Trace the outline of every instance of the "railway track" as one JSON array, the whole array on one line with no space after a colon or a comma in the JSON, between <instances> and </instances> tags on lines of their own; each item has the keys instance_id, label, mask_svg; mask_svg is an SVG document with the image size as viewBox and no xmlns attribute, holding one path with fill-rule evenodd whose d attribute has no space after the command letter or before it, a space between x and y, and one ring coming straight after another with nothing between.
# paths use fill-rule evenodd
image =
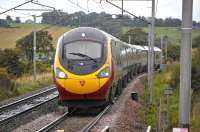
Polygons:
<instances>
[{"instance_id":1,"label":"railway track","mask_svg":"<svg viewBox=\"0 0 200 132\"><path fill-rule=\"evenodd\" d=\"M0 124L2 124L8 121L13 119L18 116L27 113L25 112L29 112L34 109L44 104L57 98L58 97L58 93L55 87L53 87L51 88L46 90L33 95L11 103L0 107Z\"/></svg>"},{"instance_id":2,"label":"railway track","mask_svg":"<svg viewBox=\"0 0 200 132\"><path fill-rule=\"evenodd\" d=\"M87 125L79 132L89 132L101 118L109 109L111 106L110 105L106 107L98 116Z\"/></svg>"},{"instance_id":3,"label":"railway track","mask_svg":"<svg viewBox=\"0 0 200 132\"><path fill-rule=\"evenodd\" d=\"M67 112L65 113L61 116L55 120L50 123L39 130L36 132L46 132L51 130L57 126L63 121L70 117L70 118L74 118L69 115L72 115ZM91 122L90 122L85 126L84 127L81 131L80 129L80 132L89 132L94 126L101 118L109 109L111 106L107 106L105 109L96 116L94 118L93 117ZM84 120L84 116L83 118L80 120ZM78 117L73 117L76 118Z\"/></svg>"}]
</instances>

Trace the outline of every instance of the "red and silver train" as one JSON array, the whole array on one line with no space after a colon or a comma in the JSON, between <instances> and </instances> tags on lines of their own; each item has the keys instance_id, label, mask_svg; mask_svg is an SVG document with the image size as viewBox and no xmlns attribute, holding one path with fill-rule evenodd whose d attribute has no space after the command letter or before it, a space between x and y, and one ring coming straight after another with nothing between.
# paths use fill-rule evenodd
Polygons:
<instances>
[{"instance_id":1,"label":"red and silver train","mask_svg":"<svg viewBox=\"0 0 200 132\"><path fill-rule=\"evenodd\" d=\"M63 34L58 40L56 52L55 56L54 69L54 78L56 86L59 92L59 99L62 104L68 106L69 110L76 108L99 106L104 106L109 103L113 103L113 98L121 94L123 88L126 87L127 82L136 74L146 71L147 67L147 51L145 47L132 45L123 42L109 34L105 32L95 28L87 27L80 27L72 30ZM160 51L157 47L155 54L155 66L159 66L160 62Z\"/></svg>"}]
</instances>

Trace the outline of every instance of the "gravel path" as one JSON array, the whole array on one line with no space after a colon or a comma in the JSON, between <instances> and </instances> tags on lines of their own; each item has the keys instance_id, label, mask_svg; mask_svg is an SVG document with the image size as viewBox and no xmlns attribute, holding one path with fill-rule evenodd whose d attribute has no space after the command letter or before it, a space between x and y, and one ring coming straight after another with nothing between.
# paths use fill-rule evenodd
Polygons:
<instances>
[{"instance_id":1,"label":"gravel path","mask_svg":"<svg viewBox=\"0 0 200 132\"><path fill-rule=\"evenodd\" d=\"M131 132L129 131L136 132L144 132L147 126L145 125L145 121L144 105L143 99L142 97L144 93L144 87L141 80L143 79L145 75L143 75L139 77L141 78L137 78L133 81L128 84L127 88L124 89L122 94L118 100L115 103L107 114L102 117L102 118L96 125L92 130L92 132L98 132L102 130L105 126L109 126L111 132ZM131 99L130 94L130 93L134 91L135 91L138 93L139 97L139 102L136 102Z\"/></svg>"}]
</instances>

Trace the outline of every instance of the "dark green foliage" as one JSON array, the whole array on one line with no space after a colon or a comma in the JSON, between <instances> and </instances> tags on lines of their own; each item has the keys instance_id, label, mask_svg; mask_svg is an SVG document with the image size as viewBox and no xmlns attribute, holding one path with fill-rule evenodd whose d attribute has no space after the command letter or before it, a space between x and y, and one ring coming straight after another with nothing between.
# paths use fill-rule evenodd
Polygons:
<instances>
[{"instance_id":1,"label":"dark green foliage","mask_svg":"<svg viewBox=\"0 0 200 132\"><path fill-rule=\"evenodd\" d=\"M176 18L167 18L165 19L165 23L164 23L166 27L167 26L174 27L176 27L181 25L181 20ZM164 26L164 25L162 25L160 26Z\"/></svg>"},{"instance_id":2,"label":"dark green foliage","mask_svg":"<svg viewBox=\"0 0 200 132\"><path fill-rule=\"evenodd\" d=\"M112 23L106 22L104 23L103 23L101 28L100 29L105 31L106 32L107 32L116 37L120 37L121 35L121 33L122 29L120 28L122 28L120 24L116 23Z\"/></svg>"},{"instance_id":3,"label":"dark green foliage","mask_svg":"<svg viewBox=\"0 0 200 132\"><path fill-rule=\"evenodd\" d=\"M20 17L16 17L15 22L15 23L19 23L17 24L21 23Z\"/></svg>"},{"instance_id":4,"label":"dark green foliage","mask_svg":"<svg viewBox=\"0 0 200 132\"><path fill-rule=\"evenodd\" d=\"M13 21L11 17L12 16L7 15L6 17L6 21L9 23L12 23Z\"/></svg>"},{"instance_id":5,"label":"dark green foliage","mask_svg":"<svg viewBox=\"0 0 200 132\"><path fill-rule=\"evenodd\" d=\"M196 37L195 37L192 42L192 47L195 48L200 47L200 35Z\"/></svg>"},{"instance_id":6,"label":"dark green foliage","mask_svg":"<svg viewBox=\"0 0 200 132\"><path fill-rule=\"evenodd\" d=\"M108 14L104 12L98 13L92 12L87 14L81 11L70 14L60 11L53 11L51 12L46 12L42 14L42 23L51 24L61 25L68 26L84 26L97 27L102 28L105 24L103 23L112 23L114 22L119 24L122 26L134 27L135 26L147 26L147 22L140 20L136 18L132 18L128 15L124 15L118 14L115 19L113 19L111 14ZM181 25L181 21L180 19L172 18L166 18L165 20L161 19L157 19L155 20L156 26L163 26L176 27L180 27ZM137 17L139 18L147 21L149 19L142 16ZM194 22L195 27L200 27L200 23ZM106 25L106 26L110 26L108 25Z\"/></svg>"},{"instance_id":7,"label":"dark green foliage","mask_svg":"<svg viewBox=\"0 0 200 132\"><path fill-rule=\"evenodd\" d=\"M180 45L173 44L169 44L167 48L167 54L168 52L167 56L169 61L178 61L180 57Z\"/></svg>"},{"instance_id":8,"label":"dark green foliage","mask_svg":"<svg viewBox=\"0 0 200 132\"><path fill-rule=\"evenodd\" d=\"M200 91L200 66L199 68L200 64L200 48L198 48L198 50L194 53L192 61L192 65L191 78L191 82L192 86L191 87L194 91L195 92ZM179 88L180 80L180 68L179 64L174 64L170 67L174 67L170 69L172 70L171 77L170 86L174 88Z\"/></svg>"},{"instance_id":9,"label":"dark green foliage","mask_svg":"<svg viewBox=\"0 0 200 132\"><path fill-rule=\"evenodd\" d=\"M8 73L7 74L7 70L4 68L0 68L0 91L1 89L0 94L0 100L2 100L13 96L18 95L18 91L14 88L14 84L11 80Z\"/></svg>"},{"instance_id":10,"label":"dark green foliage","mask_svg":"<svg viewBox=\"0 0 200 132\"><path fill-rule=\"evenodd\" d=\"M36 33L37 38L36 43L37 56L40 58L49 57L48 55L50 55L50 51L51 53L54 49L52 42L53 39L51 35L48 34L48 31L43 31L41 30ZM33 32L28 35L20 39L16 42L16 46L21 52L24 56L27 61L32 62L33 60Z\"/></svg>"},{"instance_id":11,"label":"dark green foliage","mask_svg":"<svg viewBox=\"0 0 200 132\"><path fill-rule=\"evenodd\" d=\"M20 60L20 51L16 49L6 49L4 50L0 50L0 67L3 67L7 69L8 74L14 77L16 77L21 76L24 70L22 69L24 69L24 65Z\"/></svg>"},{"instance_id":12,"label":"dark green foliage","mask_svg":"<svg viewBox=\"0 0 200 132\"><path fill-rule=\"evenodd\" d=\"M129 35L130 37L130 41L131 39L130 43L132 44L139 45L148 45L147 40L148 34L140 28L133 28L135 29L131 29L124 34L121 38L122 40L128 43L129 43Z\"/></svg>"},{"instance_id":13,"label":"dark green foliage","mask_svg":"<svg viewBox=\"0 0 200 132\"><path fill-rule=\"evenodd\" d=\"M33 20L29 19L24 22L28 24L33 24L34 23Z\"/></svg>"},{"instance_id":14,"label":"dark green foliage","mask_svg":"<svg viewBox=\"0 0 200 132\"><path fill-rule=\"evenodd\" d=\"M194 54L192 62L192 87L194 91L200 91L200 47L196 50L198 51Z\"/></svg>"},{"instance_id":15,"label":"dark green foliage","mask_svg":"<svg viewBox=\"0 0 200 132\"><path fill-rule=\"evenodd\" d=\"M1 88L5 88L6 90L6 88L11 86L11 81L9 77L9 74L8 74L6 69L4 68L0 68L0 80Z\"/></svg>"},{"instance_id":16,"label":"dark green foliage","mask_svg":"<svg viewBox=\"0 0 200 132\"><path fill-rule=\"evenodd\" d=\"M3 19L0 19L0 27L9 27L9 25L7 21Z\"/></svg>"},{"instance_id":17,"label":"dark green foliage","mask_svg":"<svg viewBox=\"0 0 200 132\"><path fill-rule=\"evenodd\" d=\"M171 71L170 86L170 87L175 88L179 88L180 80L180 67L179 63L172 63L168 69L172 70Z\"/></svg>"}]
</instances>

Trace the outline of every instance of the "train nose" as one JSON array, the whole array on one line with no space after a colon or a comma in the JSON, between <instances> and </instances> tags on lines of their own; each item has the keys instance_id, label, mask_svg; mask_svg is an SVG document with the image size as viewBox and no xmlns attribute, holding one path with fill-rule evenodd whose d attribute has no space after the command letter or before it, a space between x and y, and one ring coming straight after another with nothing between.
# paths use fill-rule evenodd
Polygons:
<instances>
[{"instance_id":1,"label":"train nose","mask_svg":"<svg viewBox=\"0 0 200 132\"><path fill-rule=\"evenodd\" d=\"M66 90L72 93L81 94L87 94L92 93L98 90L99 90L100 86L99 87L100 82L98 78L94 78L86 79L88 78L83 78L81 79L66 79L65 86Z\"/></svg>"}]
</instances>

